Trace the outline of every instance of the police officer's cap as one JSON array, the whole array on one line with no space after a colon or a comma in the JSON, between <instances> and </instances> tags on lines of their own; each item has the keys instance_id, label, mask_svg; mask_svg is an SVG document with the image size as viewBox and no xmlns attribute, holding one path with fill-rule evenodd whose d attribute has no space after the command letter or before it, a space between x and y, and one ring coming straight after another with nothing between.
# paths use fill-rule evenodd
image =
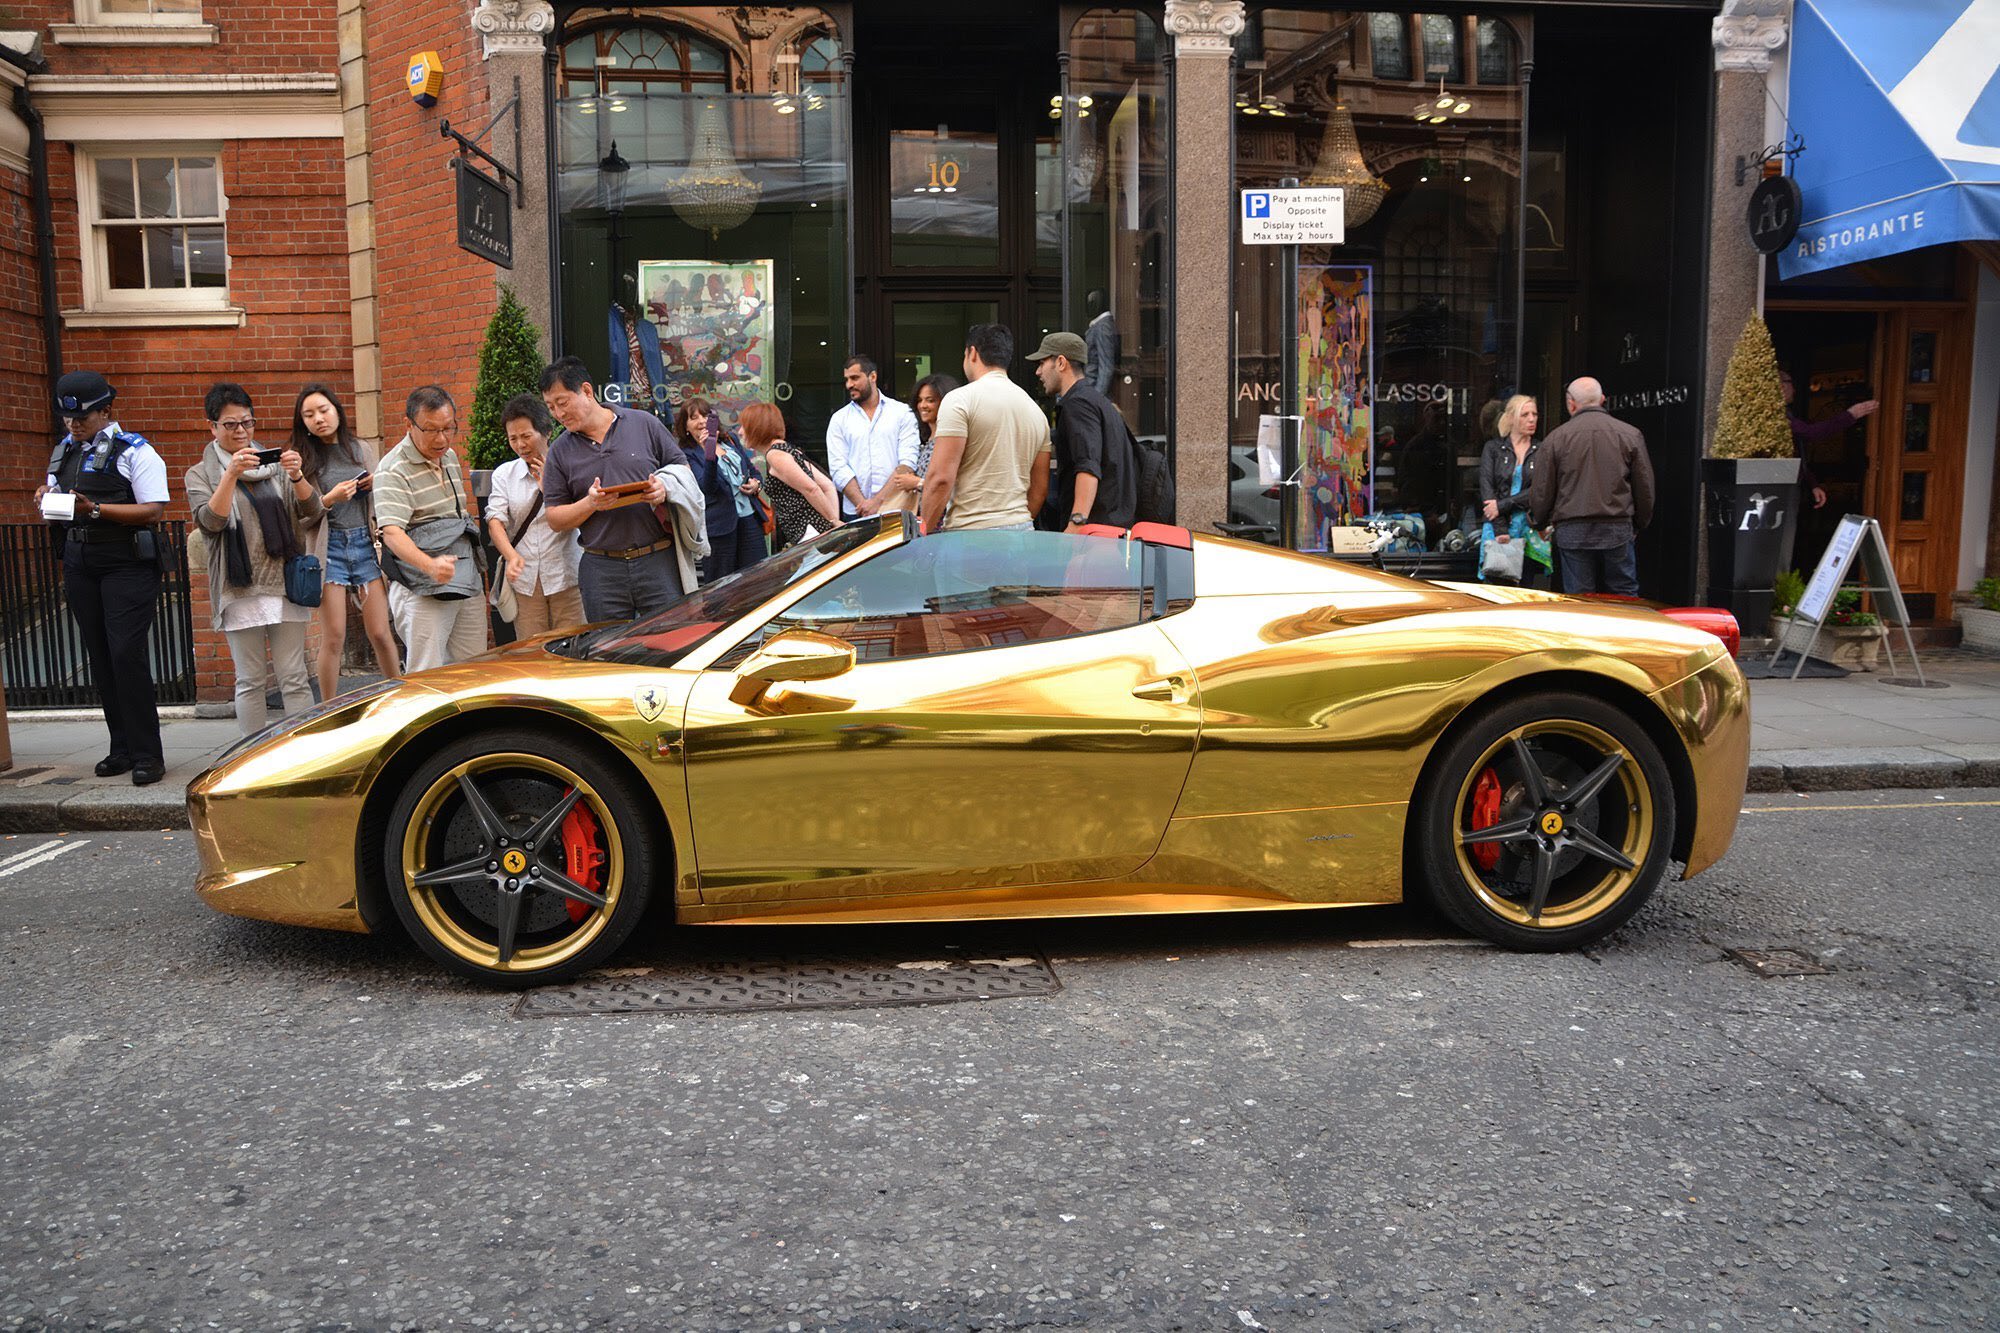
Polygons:
<instances>
[{"instance_id":1,"label":"police officer's cap","mask_svg":"<svg viewBox=\"0 0 2000 1333\"><path fill-rule=\"evenodd\" d=\"M67 415L80 415L99 410L109 405L115 397L115 390L103 376L93 371L72 371L62 375L57 383L55 398L58 411Z\"/></svg>"}]
</instances>

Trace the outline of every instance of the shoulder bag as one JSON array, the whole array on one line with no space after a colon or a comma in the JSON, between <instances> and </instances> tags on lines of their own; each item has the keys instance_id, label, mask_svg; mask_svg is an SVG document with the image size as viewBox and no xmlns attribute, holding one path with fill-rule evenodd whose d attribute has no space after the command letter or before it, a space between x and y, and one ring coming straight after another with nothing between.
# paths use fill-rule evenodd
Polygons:
<instances>
[{"instance_id":1,"label":"shoulder bag","mask_svg":"<svg viewBox=\"0 0 2000 1333\"><path fill-rule=\"evenodd\" d=\"M507 578L504 558L496 563L489 595L489 602L500 619L510 624L514 622L518 613L518 598ZM538 487L533 498L518 526L508 532L509 545L517 548L520 540L541 510L544 499L543 492Z\"/></svg>"}]
</instances>

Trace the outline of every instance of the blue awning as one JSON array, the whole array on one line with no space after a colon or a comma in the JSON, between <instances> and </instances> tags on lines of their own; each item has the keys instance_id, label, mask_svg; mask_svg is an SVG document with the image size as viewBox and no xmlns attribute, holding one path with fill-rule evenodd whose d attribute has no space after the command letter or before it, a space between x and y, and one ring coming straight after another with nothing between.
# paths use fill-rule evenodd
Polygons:
<instances>
[{"instance_id":1,"label":"blue awning","mask_svg":"<svg viewBox=\"0 0 2000 1333\"><path fill-rule=\"evenodd\" d=\"M1794 8L1788 117L1807 145L1792 167L1803 201L1803 223L1795 240L1779 254L1780 277L1788 278L1927 246L1959 241L2000 239L2000 0L1799 0Z\"/></svg>"}]
</instances>

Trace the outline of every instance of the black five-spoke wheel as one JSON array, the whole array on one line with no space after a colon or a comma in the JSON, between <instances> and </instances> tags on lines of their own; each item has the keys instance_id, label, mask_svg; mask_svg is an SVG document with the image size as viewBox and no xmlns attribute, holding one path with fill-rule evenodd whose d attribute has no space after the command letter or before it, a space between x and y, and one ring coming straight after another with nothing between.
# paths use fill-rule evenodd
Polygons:
<instances>
[{"instance_id":1,"label":"black five-spoke wheel","mask_svg":"<svg viewBox=\"0 0 2000 1333\"><path fill-rule=\"evenodd\" d=\"M624 941L646 908L654 866L633 782L596 755L544 733L469 736L433 756L412 776L393 810L383 851L391 897L400 920L424 952L455 971L508 984L536 984L560 980L600 961Z\"/></svg>"},{"instance_id":2,"label":"black five-spoke wheel","mask_svg":"<svg viewBox=\"0 0 2000 1333\"><path fill-rule=\"evenodd\" d=\"M1672 785L1657 747L1632 717L1586 695L1549 694L1520 698L1480 716L1436 757L1413 809L1421 882L1432 904L1460 927L1510 947L1540 950L1580 946L1609 933L1636 912L1665 876L1676 818Z\"/></svg>"}]
</instances>

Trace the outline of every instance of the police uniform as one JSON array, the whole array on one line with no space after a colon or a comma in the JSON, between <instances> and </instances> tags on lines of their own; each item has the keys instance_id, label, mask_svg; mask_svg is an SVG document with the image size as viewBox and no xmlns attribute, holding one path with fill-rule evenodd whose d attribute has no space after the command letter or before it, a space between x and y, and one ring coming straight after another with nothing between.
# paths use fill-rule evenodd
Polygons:
<instances>
[{"instance_id":1,"label":"police uniform","mask_svg":"<svg viewBox=\"0 0 2000 1333\"><path fill-rule=\"evenodd\" d=\"M165 503L169 498L164 460L143 437L123 431L115 421L86 441L67 434L49 459L48 487L78 496L74 520L63 525L61 556L67 600L82 632L110 737L109 755L98 771L107 776L133 768L135 782L155 781L165 766L148 643L156 612L161 575L156 535L150 526L135 526L92 515L94 505Z\"/></svg>"}]
</instances>

